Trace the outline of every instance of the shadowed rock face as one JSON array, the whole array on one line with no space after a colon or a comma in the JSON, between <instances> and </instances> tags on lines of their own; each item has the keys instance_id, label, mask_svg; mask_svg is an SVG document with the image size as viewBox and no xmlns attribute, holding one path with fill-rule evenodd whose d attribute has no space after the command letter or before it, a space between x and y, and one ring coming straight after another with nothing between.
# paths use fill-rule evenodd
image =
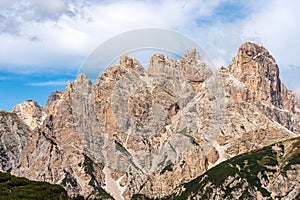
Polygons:
<instances>
[{"instance_id":1,"label":"shadowed rock face","mask_svg":"<svg viewBox=\"0 0 300 200\"><path fill-rule=\"evenodd\" d=\"M121 57L119 63L106 69L93 85L86 75L81 75L73 82L69 82L64 91L52 93L44 109L33 103L24 103L16 107L19 123L24 123L30 126L34 124L25 140L26 146L19 149L18 167L12 167L12 174L26 177L33 180L40 180L63 185L70 195L82 194L86 197L95 197L102 194L103 188L117 199L129 199L133 194L141 193L151 197L161 197L171 194L176 187L193 179L226 159L285 138L293 137L298 134L299 120L299 110L296 96L280 82L278 66L265 48L251 43L243 44L229 68L221 67L215 75L202 60L196 50L192 49L178 61L160 54L152 56L147 72L133 57L125 55ZM7 134L13 134L10 129Z\"/></svg>"},{"instance_id":2,"label":"shadowed rock face","mask_svg":"<svg viewBox=\"0 0 300 200\"><path fill-rule=\"evenodd\" d=\"M17 166L20 157L23 149L29 136L31 132L30 128L23 123L18 117L15 113L11 113L3 111L0 111L0 167L0 171L10 171Z\"/></svg>"}]
</instances>

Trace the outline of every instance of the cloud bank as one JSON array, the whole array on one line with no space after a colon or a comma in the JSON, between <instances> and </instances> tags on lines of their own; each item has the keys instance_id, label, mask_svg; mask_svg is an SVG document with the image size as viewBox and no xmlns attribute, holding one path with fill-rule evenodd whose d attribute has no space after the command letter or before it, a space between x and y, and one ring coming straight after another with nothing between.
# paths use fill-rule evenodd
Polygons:
<instances>
[{"instance_id":1,"label":"cloud bank","mask_svg":"<svg viewBox=\"0 0 300 200\"><path fill-rule=\"evenodd\" d=\"M17 1L11 0L1 0L0 5L0 69L4 70L17 71L35 70L39 71L51 68L55 69L78 68L88 54L100 44L111 37L120 33L134 29L151 27L169 29L178 31L192 38L207 51L217 66L228 64L240 45L246 41L257 42L266 46L274 56L282 68L289 65L300 65L300 58L298 54L300 50L300 28L298 20L300 16L300 2L296 0L283 1L279 0L240 1L232 0L214 0L210 1L200 0L181 1L167 0L152 1L118 0L111 1L81 0L54 0L50 1L28 0Z\"/></svg>"}]
</instances>

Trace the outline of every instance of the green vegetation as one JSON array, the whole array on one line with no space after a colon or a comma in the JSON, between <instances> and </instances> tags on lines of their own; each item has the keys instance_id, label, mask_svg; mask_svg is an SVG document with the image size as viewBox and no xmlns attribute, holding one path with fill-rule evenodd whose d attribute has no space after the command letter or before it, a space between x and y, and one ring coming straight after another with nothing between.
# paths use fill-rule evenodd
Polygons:
<instances>
[{"instance_id":1,"label":"green vegetation","mask_svg":"<svg viewBox=\"0 0 300 200\"><path fill-rule=\"evenodd\" d=\"M289 169L290 169L293 164L299 164L300 162L300 140L295 140L294 145L293 143L293 147L295 147L292 152L288 154L288 158L284 159L283 162L286 165L283 168L284 171L288 170Z\"/></svg>"},{"instance_id":2,"label":"green vegetation","mask_svg":"<svg viewBox=\"0 0 300 200\"><path fill-rule=\"evenodd\" d=\"M180 186L185 188L184 191L178 194L174 194L161 199L172 199L176 200L191 199L197 198L204 199L210 199L213 195L213 189L217 188L223 192L222 199L232 199L237 190L245 187L239 199L252 199L256 197L252 192L257 190L267 199L271 199L271 193L266 189L263 186L260 179L258 178L258 174L261 174L262 178L267 180L268 178L267 174L280 173L284 175L286 170L290 169L293 164L300 164L300 137L292 139L274 144L248 153L242 154L233 158L223 162L207 171L207 172L191 181ZM234 180L238 180L237 184L231 187L224 187L224 184L228 177L234 177ZM132 197L132 199L146 200L150 198L140 194L137 194ZM284 153L284 157L276 151L272 150L275 145L280 148L279 153L280 151ZM171 168L171 165L167 165L161 172L161 174ZM287 151L286 144L290 145L290 152L284 152Z\"/></svg>"},{"instance_id":3,"label":"green vegetation","mask_svg":"<svg viewBox=\"0 0 300 200\"><path fill-rule=\"evenodd\" d=\"M7 164L7 162L9 159L6 151L2 145L0 145L0 164L2 168L2 169L6 169L5 168Z\"/></svg>"},{"instance_id":4,"label":"green vegetation","mask_svg":"<svg viewBox=\"0 0 300 200\"><path fill-rule=\"evenodd\" d=\"M151 200L151 199L143 195L139 194L136 194L132 196L131 200Z\"/></svg>"},{"instance_id":5,"label":"green vegetation","mask_svg":"<svg viewBox=\"0 0 300 200\"><path fill-rule=\"evenodd\" d=\"M110 194L107 193L99 184L94 174L94 164L92 160L87 155L83 154L84 158L83 166L86 174L88 174L91 178L89 185L93 187L95 190L97 196L101 199L113 199Z\"/></svg>"},{"instance_id":6,"label":"green vegetation","mask_svg":"<svg viewBox=\"0 0 300 200\"><path fill-rule=\"evenodd\" d=\"M65 175L64 179L63 179L61 184L64 186L67 186L67 182L68 183L73 187L77 187L78 185L76 179L71 176L70 173L66 172L68 171L63 171L65 172Z\"/></svg>"},{"instance_id":7,"label":"green vegetation","mask_svg":"<svg viewBox=\"0 0 300 200\"><path fill-rule=\"evenodd\" d=\"M9 146L6 146L7 151L11 151L12 153L12 150L16 147L12 145L7 145Z\"/></svg>"},{"instance_id":8,"label":"green vegetation","mask_svg":"<svg viewBox=\"0 0 300 200\"><path fill-rule=\"evenodd\" d=\"M49 199L55 199L59 200L68 199L67 193L66 192L62 186L49 184L44 182L31 181L25 178L22 178L16 177L7 173L1 173L0 171L0 200L6 200L21 199L19 200L26 199L35 199L37 200L42 199L40 200Z\"/></svg>"},{"instance_id":9,"label":"green vegetation","mask_svg":"<svg viewBox=\"0 0 300 200\"><path fill-rule=\"evenodd\" d=\"M164 167L160 173L161 174L163 174L167 171L173 171L173 164L170 162L169 161L165 167Z\"/></svg>"},{"instance_id":10,"label":"green vegetation","mask_svg":"<svg viewBox=\"0 0 300 200\"><path fill-rule=\"evenodd\" d=\"M91 181L90 179L89 185L93 186L94 188L96 187L98 182L97 181L95 176L94 173L93 161L86 155L84 153L84 159L83 166L86 174L87 174L91 177Z\"/></svg>"},{"instance_id":11,"label":"green vegetation","mask_svg":"<svg viewBox=\"0 0 300 200\"><path fill-rule=\"evenodd\" d=\"M48 183L44 182L32 181L25 178L18 177L5 173L0 172L0 200L13 200L17 199L24 200L32 199L37 200L51 199L60 200L68 199L77 200L82 200L84 199L81 195L74 197L68 197L67 193L63 187L59 185L55 185ZM98 182L94 174L94 169L92 160L86 155L83 155L85 159L83 165L85 172L91 176L90 185L94 187L95 191L96 192L92 193L99 197L99 199L113 199L104 189L100 187ZM66 187L68 183L73 187L77 187L78 185L77 181L69 173L65 171L65 176L61 184Z\"/></svg>"}]
</instances>

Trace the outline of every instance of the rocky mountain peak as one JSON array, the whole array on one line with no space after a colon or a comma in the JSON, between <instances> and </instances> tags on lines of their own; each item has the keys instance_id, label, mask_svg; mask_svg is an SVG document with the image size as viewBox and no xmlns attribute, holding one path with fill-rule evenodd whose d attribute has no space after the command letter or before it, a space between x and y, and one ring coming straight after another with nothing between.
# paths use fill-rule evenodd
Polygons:
<instances>
[{"instance_id":1,"label":"rocky mountain peak","mask_svg":"<svg viewBox=\"0 0 300 200\"><path fill-rule=\"evenodd\" d=\"M241 56L245 62L251 62L249 61L254 60L257 62L258 62L263 65L265 63L271 62L275 63L275 59L271 56L269 52L264 46L257 44L249 42L245 42L247 43L242 44L239 49L238 52L238 56ZM267 65L262 66L266 68L268 67L272 67L273 66ZM276 64L276 70L278 73L278 67ZM275 69L275 66L274 67Z\"/></svg>"},{"instance_id":2,"label":"rocky mountain peak","mask_svg":"<svg viewBox=\"0 0 300 200\"><path fill-rule=\"evenodd\" d=\"M247 86L247 92L243 98L244 101L251 102L257 105L263 113L269 116L275 121L293 131L296 131L297 122L291 122L292 117L287 115L286 110L290 111L290 113L296 115L297 100L297 96L285 87L282 83L279 77L279 68L275 61L266 48L260 45L248 42L240 46L237 56L233 57L232 64L228 68L230 73L237 79Z\"/></svg>"},{"instance_id":3,"label":"rocky mountain peak","mask_svg":"<svg viewBox=\"0 0 300 200\"><path fill-rule=\"evenodd\" d=\"M189 60L190 62L194 62L199 61L201 60L199 52L194 48L190 49L181 59L182 60L188 61Z\"/></svg>"},{"instance_id":4,"label":"rocky mountain peak","mask_svg":"<svg viewBox=\"0 0 300 200\"><path fill-rule=\"evenodd\" d=\"M79 89L87 88L92 86L92 82L88 77L86 74L80 74L78 75L76 80L72 82L68 82L67 87L70 91L76 90Z\"/></svg>"},{"instance_id":5,"label":"rocky mountain peak","mask_svg":"<svg viewBox=\"0 0 300 200\"><path fill-rule=\"evenodd\" d=\"M127 69L135 69L141 66L139 62L139 61L132 57L128 55L122 55L120 58L119 64Z\"/></svg>"},{"instance_id":6,"label":"rocky mountain peak","mask_svg":"<svg viewBox=\"0 0 300 200\"><path fill-rule=\"evenodd\" d=\"M281 108L283 107L282 96L281 94L282 90L281 86L281 82L279 78L279 69L273 57L269 53L267 49L260 45L248 42L242 45L239 49L237 56L233 59L232 63L229 67L231 73L240 81L246 84L252 91L252 98L263 102Z\"/></svg>"},{"instance_id":7,"label":"rocky mountain peak","mask_svg":"<svg viewBox=\"0 0 300 200\"><path fill-rule=\"evenodd\" d=\"M87 75L83 73L84 74L80 74L78 75L76 80L75 81L75 82L84 83L86 82L87 83L90 85L92 83L88 76Z\"/></svg>"},{"instance_id":8,"label":"rocky mountain peak","mask_svg":"<svg viewBox=\"0 0 300 200\"><path fill-rule=\"evenodd\" d=\"M182 56L180 60L173 59L161 54L156 54L151 57L148 72L150 76L160 77L162 76L166 78L172 79L176 79L187 80L192 85L195 90L199 87L199 83L203 82L213 75L213 73L209 66L204 63L200 58L199 52L195 49L190 49L186 54Z\"/></svg>"},{"instance_id":9,"label":"rocky mountain peak","mask_svg":"<svg viewBox=\"0 0 300 200\"><path fill-rule=\"evenodd\" d=\"M29 100L22 103L18 104L13 108L13 112L17 114L17 115L23 122L25 124L31 129L33 130L34 129L41 126L46 117L46 112L45 112L43 107L39 106L37 102L33 100Z\"/></svg>"},{"instance_id":10,"label":"rocky mountain peak","mask_svg":"<svg viewBox=\"0 0 300 200\"><path fill-rule=\"evenodd\" d=\"M62 94L62 92L58 91L54 91L56 92L52 92L52 93L48 98L47 105L46 103L45 110L46 112L51 115L54 113L54 108L61 98Z\"/></svg>"},{"instance_id":11,"label":"rocky mountain peak","mask_svg":"<svg viewBox=\"0 0 300 200\"><path fill-rule=\"evenodd\" d=\"M169 65L173 65L171 64L176 63L176 60L173 59L166 56L162 54L154 54L150 59L150 66L155 66L164 64Z\"/></svg>"}]
</instances>

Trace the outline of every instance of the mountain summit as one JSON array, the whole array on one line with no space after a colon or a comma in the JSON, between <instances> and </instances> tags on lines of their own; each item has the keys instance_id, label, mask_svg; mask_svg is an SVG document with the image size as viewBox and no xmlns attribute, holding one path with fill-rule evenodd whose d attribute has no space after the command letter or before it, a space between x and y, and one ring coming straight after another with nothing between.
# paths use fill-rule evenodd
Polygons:
<instances>
[{"instance_id":1,"label":"mountain summit","mask_svg":"<svg viewBox=\"0 0 300 200\"><path fill-rule=\"evenodd\" d=\"M180 191L180 185L187 183L222 162L233 157L282 140L300 136L300 110L296 95L286 88L279 79L279 70L274 59L264 47L251 43L245 43L240 48L237 55L227 68L221 67L214 75L208 65L203 62L199 54L195 49L191 50L178 61L157 53L151 58L148 70L144 69L137 60L127 55L122 56L119 63L106 69L93 84L86 75L82 74L73 82L69 82L65 90L51 94L44 109L33 102L26 102L16 106L13 113L0 112L1 126L0 156L2 163L1 171L8 171L17 176L23 176L29 179L49 182L62 185L70 195L82 195L86 198L101 198L130 199L133 195L138 193L154 198L166 197ZM298 167L295 172L299 173L299 162ZM275 194L284 197L283 193ZM14 141L22 141L21 145Z\"/></svg>"}]
</instances>

